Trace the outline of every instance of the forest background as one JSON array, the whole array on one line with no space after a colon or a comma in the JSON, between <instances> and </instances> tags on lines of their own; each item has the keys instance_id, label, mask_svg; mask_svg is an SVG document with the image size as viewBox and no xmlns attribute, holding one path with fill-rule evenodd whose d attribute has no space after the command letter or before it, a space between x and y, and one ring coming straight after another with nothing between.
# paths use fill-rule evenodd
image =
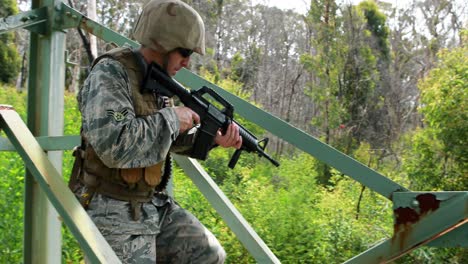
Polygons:
<instances>
[{"instance_id":1,"label":"forest background","mask_svg":"<svg viewBox=\"0 0 468 264\"><path fill-rule=\"evenodd\" d=\"M467 157L468 115L467 109L468 63L467 4L462 1L434 0L413 0L403 7L395 7L384 1L363 1L355 5L329 0L308 0L307 10L299 13L242 0L187 0L204 18L207 34L207 56L193 56L190 70L262 108L358 160L409 189L416 191L468 191ZM264 134L270 138L268 149L282 164L278 169L252 155L243 155L235 170L227 169L227 164L232 152L219 149L213 151L203 165L260 236L283 263L340 263L391 236L393 231L392 203L339 172L244 120L239 119L258 135ZM21 159L14 152L0 152L0 175L4 176L0 184L0 263L20 263L22 259L22 221L24 169ZM25 119L29 32L21 31L0 35L0 103L12 105ZM66 76L65 121L65 135L79 135L80 121L75 95L86 75L92 57L112 48L112 44L97 40L96 50L86 49L90 37L73 29L67 32L68 67ZM175 174L175 198L186 208L195 214L219 239L228 253L227 263L255 263L252 258L187 177L176 167ZM96 3L96 20L120 33L128 36L137 15L145 1L102 0ZM468 250L464 248L436 248L422 247L399 259L394 263L468 263ZM75 240L64 226L63 263L78 263L84 258ZM26 1L0 0L0 18L28 9L31 4ZM93 2L70 0L69 4L86 14ZM70 151L64 153L64 178L69 176L72 161Z\"/></svg>"}]
</instances>

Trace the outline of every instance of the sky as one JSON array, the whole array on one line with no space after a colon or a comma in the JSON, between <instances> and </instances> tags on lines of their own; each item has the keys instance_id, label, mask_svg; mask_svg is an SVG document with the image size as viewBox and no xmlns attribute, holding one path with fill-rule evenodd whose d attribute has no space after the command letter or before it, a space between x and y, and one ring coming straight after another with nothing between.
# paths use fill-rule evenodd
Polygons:
<instances>
[{"instance_id":1,"label":"sky","mask_svg":"<svg viewBox=\"0 0 468 264\"><path fill-rule=\"evenodd\" d=\"M298 13L302 14L306 13L309 7L311 0L250 0L253 5L258 4L262 4L273 7L273 6L284 10L292 9ZM407 6L412 1L404 0L382 0L382 1L390 3L395 6L402 8ZM338 3L342 3L351 4L355 5L361 2L363 0L337 0ZM463 17L460 19L466 23L467 23L468 12L466 10L467 6L466 4L462 6L464 6L465 10ZM419 13L414 13L417 19L417 23L423 23L422 15ZM465 0L455 0L459 7ZM391 28L393 24L389 21Z\"/></svg>"},{"instance_id":2,"label":"sky","mask_svg":"<svg viewBox=\"0 0 468 264\"><path fill-rule=\"evenodd\" d=\"M280 9L288 10L286 9L292 9L299 13L304 14L308 8L310 4L310 0L251 0L252 4L254 5L258 3L259 4L263 4L269 6L274 6ZM385 1L388 2L399 5L404 3L407 1L403 0L389 0ZM342 0L338 2L346 3L350 3L357 4L362 1L360 0Z\"/></svg>"},{"instance_id":3,"label":"sky","mask_svg":"<svg viewBox=\"0 0 468 264\"><path fill-rule=\"evenodd\" d=\"M306 11L310 2L309 0L252 0L253 5L254 4L263 4L269 6L274 6L280 9L284 9L285 10L290 9L294 9L296 12L301 13L305 13L305 9Z\"/></svg>"}]
</instances>

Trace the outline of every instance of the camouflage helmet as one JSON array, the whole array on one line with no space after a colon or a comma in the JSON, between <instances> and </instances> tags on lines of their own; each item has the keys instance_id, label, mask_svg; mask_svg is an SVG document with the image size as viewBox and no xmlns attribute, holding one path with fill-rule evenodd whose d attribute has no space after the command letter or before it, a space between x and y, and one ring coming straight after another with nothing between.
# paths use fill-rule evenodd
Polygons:
<instances>
[{"instance_id":1,"label":"camouflage helmet","mask_svg":"<svg viewBox=\"0 0 468 264\"><path fill-rule=\"evenodd\" d=\"M150 0L144 7L137 21L133 31L133 38L141 44L154 50L166 53L178 48L183 48L192 50L202 55L205 55L205 33L204 24L199 14L193 8L179 0Z\"/></svg>"}]
</instances>

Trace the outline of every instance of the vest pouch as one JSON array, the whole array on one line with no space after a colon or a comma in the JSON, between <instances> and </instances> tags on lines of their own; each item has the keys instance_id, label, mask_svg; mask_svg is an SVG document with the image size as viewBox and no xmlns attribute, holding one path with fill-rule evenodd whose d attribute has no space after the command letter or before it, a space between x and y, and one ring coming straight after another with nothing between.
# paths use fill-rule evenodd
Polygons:
<instances>
[{"instance_id":1,"label":"vest pouch","mask_svg":"<svg viewBox=\"0 0 468 264\"><path fill-rule=\"evenodd\" d=\"M161 162L160 162L155 165L148 167L145 168L144 175L145 182L150 186L152 187L156 187L161 181L162 175L162 167L164 163L164 161L163 161Z\"/></svg>"},{"instance_id":2,"label":"vest pouch","mask_svg":"<svg viewBox=\"0 0 468 264\"><path fill-rule=\"evenodd\" d=\"M115 174L113 171L116 170L111 168L110 168L103 164L103 163L95 152L93 148L88 144L86 148L84 162L84 171L94 175L105 176L111 176Z\"/></svg>"},{"instance_id":3,"label":"vest pouch","mask_svg":"<svg viewBox=\"0 0 468 264\"><path fill-rule=\"evenodd\" d=\"M138 183L136 182L140 181L143 176L143 168L131 168L129 169L120 169L120 174L122 178L126 183L131 184Z\"/></svg>"},{"instance_id":4,"label":"vest pouch","mask_svg":"<svg viewBox=\"0 0 468 264\"><path fill-rule=\"evenodd\" d=\"M99 180L97 176L89 173L85 171L84 170L83 177L83 181L85 184L87 186L91 188L96 188L99 184Z\"/></svg>"},{"instance_id":5,"label":"vest pouch","mask_svg":"<svg viewBox=\"0 0 468 264\"><path fill-rule=\"evenodd\" d=\"M74 160L72 171L69 180L68 185L69 189L73 192L76 192L81 186L80 182L82 175L82 168L83 164L84 152L79 147L75 147L73 150L73 155L75 158L75 162Z\"/></svg>"}]
</instances>

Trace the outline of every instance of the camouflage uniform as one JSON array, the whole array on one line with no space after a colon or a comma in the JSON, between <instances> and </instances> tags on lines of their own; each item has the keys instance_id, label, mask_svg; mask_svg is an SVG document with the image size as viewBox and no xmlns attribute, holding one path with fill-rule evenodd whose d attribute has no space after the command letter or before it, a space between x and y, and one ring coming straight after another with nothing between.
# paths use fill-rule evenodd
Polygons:
<instances>
[{"instance_id":1,"label":"camouflage uniform","mask_svg":"<svg viewBox=\"0 0 468 264\"><path fill-rule=\"evenodd\" d=\"M70 182L70 186L116 254L125 263L210 263L223 263L225 258L225 252L214 236L191 214L182 208L162 191L170 171L170 162L165 162L168 152L189 153L195 135L193 129L179 136L179 120L173 108L169 107L163 108L164 99L154 94L141 93L140 90L147 64L142 57L132 57L131 49L116 49L97 59L78 96L79 107L82 114L82 131L83 145L75 151L76 159ZM133 38L143 46L164 55L167 61L169 52L179 48L193 51L203 55L205 51L204 24L199 14L188 5L178 0L149 0L139 17L133 32Z\"/></svg>"},{"instance_id":2,"label":"camouflage uniform","mask_svg":"<svg viewBox=\"0 0 468 264\"><path fill-rule=\"evenodd\" d=\"M161 109L150 115L140 116L136 114L134 98L127 69L120 62L110 58L102 58L93 68L78 95L79 108L82 114L82 135L93 149L104 165L110 168L139 168L152 166L163 161L176 139L181 138L179 134L179 120L171 107ZM140 211L136 220L132 215L132 206L130 202L111 198L96 191L92 196L87 207L88 213L120 259L125 263L186 263L224 263L225 252L214 236L191 214L177 205L173 199L158 191L149 201L141 203ZM80 198L90 194L88 186L81 185L73 191Z\"/></svg>"}]
</instances>

